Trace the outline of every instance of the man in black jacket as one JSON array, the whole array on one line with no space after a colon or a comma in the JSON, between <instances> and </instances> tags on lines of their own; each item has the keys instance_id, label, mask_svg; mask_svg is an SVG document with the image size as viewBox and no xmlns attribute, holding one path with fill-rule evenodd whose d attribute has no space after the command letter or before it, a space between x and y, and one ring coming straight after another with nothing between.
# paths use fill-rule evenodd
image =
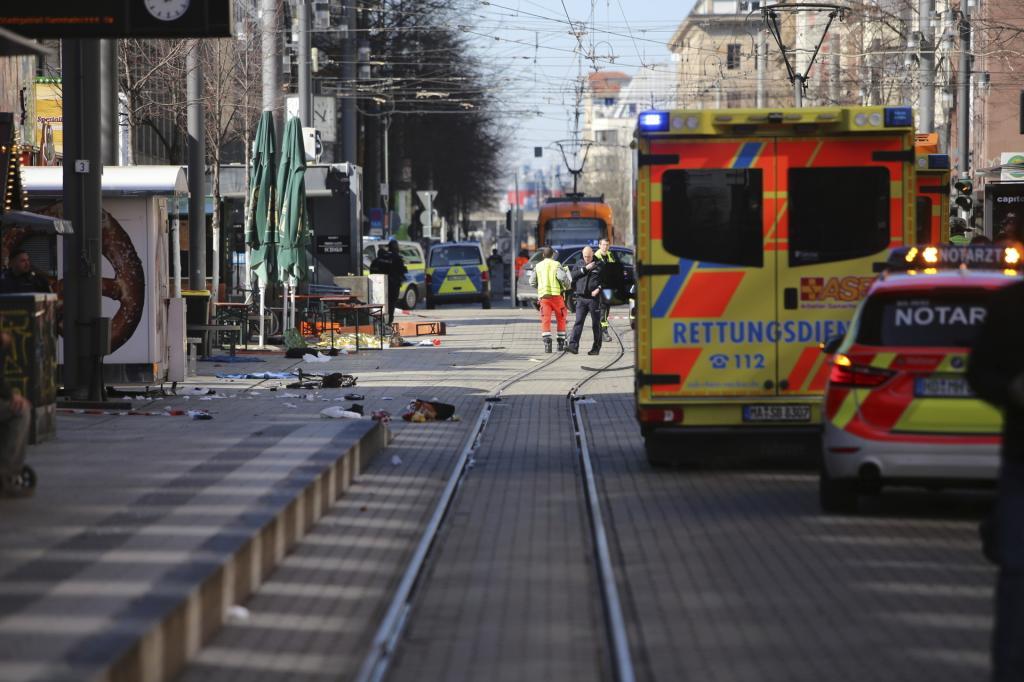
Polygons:
<instances>
[{"instance_id":1,"label":"man in black jacket","mask_svg":"<svg viewBox=\"0 0 1024 682\"><path fill-rule=\"evenodd\" d=\"M1002 409L1004 414L1003 438L994 523L995 533L995 553L998 559L999 569L996 592L995 623L992 646L993 682L1024 680L1024 281L1000 290L991 297L986 320L974 344L969 362L967 378L974 391L983 399Z\"/></svg>"},{"instance_id":2,"label":"man in black jacket","mask_svg":"<svg viewBox=\"0 0 1024 682\"><path fill-rule=\"evenodd\" d=\"M567 349L571 353L578 354L578 345L582 334L584 322L587 316L591 317L594 336L593 346L588 355L598 355L602 344L601 315L601 263L595 259L593 249L588 246L583 249L582 258L573 268L571 274L571 285L574 291L576 302L575 322Z\"/></svg>"},{"instance_id":3,"label":"man in black jacket","mask_svg":"<svg viewBox=\"0 0 1024 682\"><path fill-rule=\"evenodd\" d=\"M407 270L404 260L401 256L398 241L392 238L388 243L387 248L370 265L370 273L387 275L388 297L388 323L393 324L394 310L397 305L400 292Z\"/></svg>"},{"instance_id":4,"label":"man in black jacket","mask_svg":"<svg viewBox=\"0 0 1024 682\"><path fill-rule=\"evenodd\" d=\"M5 377L6 359L11 350L13 338L9 332L0 331L0 496L12 497L25 496L32 494L32 488L22 484L20 475L23 467L29 432L31 413L31 404L19 393L7 384Z\"/></svg>"},{"instance_id":5,"label":"man in black jacket","mask_svg":"<svg viewBox=\"0 0 1024 682\"><path fill-rule=\"evenodd\" d=\"M51 289L47 278L34 271L29 254L21 249L15 249L10 256L8 269L0 274L0 294L41 293L51 293Z\"/></svg>"}]
</instances>

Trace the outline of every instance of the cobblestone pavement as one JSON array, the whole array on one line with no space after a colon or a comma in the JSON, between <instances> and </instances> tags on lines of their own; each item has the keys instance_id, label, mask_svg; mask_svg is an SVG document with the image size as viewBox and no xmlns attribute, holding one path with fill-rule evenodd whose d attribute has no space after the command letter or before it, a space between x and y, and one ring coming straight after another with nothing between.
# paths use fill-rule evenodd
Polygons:
<instances>
[{"instance_id":1,"label":"cobblestone pavement","mask_svg":"<svg viewBox=\"0 0 1024 682\"><path fill-rule=\"evenodd\" d=\"M223 628L180 677L180 681L219 680L334 680L351 678L366 654L369 643L456 459L483 404L483 399L507 378L536 366L542 360L536 318L530 311L445 309L433 312L448 321L449 331L440 349L414 349L408 355L410 364L444 350L446 359L435 366L392 365L374 372L367 384L368 401L381 390L396 398L393 406L401 408L410 397L435 398L454 404L462 421L424 424L393 421L394 441L328 515L315 528L246 605L251 617Z\"/></svg>"},{"instance_id":2,"label":"cobblestone pavement","mask_svg":"<svg viewBox=\"0 0 1024 682\"><path fill-rule=\"evenodd\" d=\"M817 475L792 457L738 459L685 469L653 469L647 464L634 418L629 372L607 372L586 387L597 402L583 407L595 463L601 481L639 678L647 680L719 680L731 682L782 680L981 680L987 677L994 571L981 557L976 528L991 496L973 493L890 492L863 505L860 516L825 516L817 508ZM731 452L742 452L745 444L736 441Z\"/></svg>"}]
</instances>

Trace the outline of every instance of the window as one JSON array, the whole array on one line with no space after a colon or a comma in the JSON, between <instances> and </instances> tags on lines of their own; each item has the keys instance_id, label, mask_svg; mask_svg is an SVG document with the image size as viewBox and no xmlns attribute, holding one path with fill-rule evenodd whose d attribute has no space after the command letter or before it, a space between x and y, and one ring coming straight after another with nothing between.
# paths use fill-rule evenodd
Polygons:
<instances>
[{"instance_id":1,"label":"window","mask_svg":"<svg viewBox=\"0 0 1024 682\"><path fill-rule=\"evenodd\" d=\"M985 318L989 292L982 290L948 290L919 294L892 294L876 296L866 303L857 332L858 342L866 345L932 347L965 347L971 345Z\"/></svg>"},{"instance_id":2,"label":"window","mask_svg":"<svg viewBox=\"0 0 1024 682\"><path fill-rule=\"evenodd\" d=\"M931 243L931 239L932 205L932 201L930 197L924 196L917 196L915 205L916 211L915 217L916 223L916 242L918 245Z\"/></svg>"},{"instance_id":3,"label":"window","mask_svg":"<svg viewBox=\"0 0 1024 682\"><path fill-rule=\"evenodd\" d=\"M478 247L474 246L447 246L440 248L434 247L430 253L430 267L445 267L455 265L477 265L482 263L480 251Z\"/></svg>"},{"instance_id":4,"label":"window","mask_svg":"<svg viewBox=\"0 0 1024 682\"><path fill-rule=\"evenodd\" d=\"M407 264L412 263L422 263L422 258L420 250L411 245L400 245L400 255Z\"/></svg>"},{"instance_id":5,"label":"window","mask_svg":"<svg viewBox=\"0 0 1024 682\"><path fill-rule=\"evenodd\" d=\"M665 172L662 179L663 245L673 255L694 260L754 267L763 267L762 198L762 170L723 169L719 170L674 170Z\"/></svg>"},{"instance_id":6,"label":"window","mask_svg":"<svg viewBox=\"0 0 1024 682\"><path fill-rule=\"evenodd\" d=\"M890 239L890 183L888 170L880 167L819 168L792 169L788 170L789 198L789 265L794 266L854 259L878 253L888 246Z\"/></svg>"},{"instance_id":7,"label":"window","mask_svg":"<svg viewBox=\"0 0 1024 682\"><path fill-rule=\"evenodd\" d=\"M731 70L740 68L740 44L727 44L727 53L726 68Z\"/></svg>"}]
</instances>

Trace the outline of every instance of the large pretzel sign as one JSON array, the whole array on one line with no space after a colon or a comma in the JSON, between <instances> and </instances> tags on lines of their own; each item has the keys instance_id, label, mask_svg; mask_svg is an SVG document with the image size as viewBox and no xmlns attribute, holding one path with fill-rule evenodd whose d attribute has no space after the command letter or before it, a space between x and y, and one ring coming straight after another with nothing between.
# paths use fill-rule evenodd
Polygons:
<instances>
[{"instance_id":1,"label":"large pretzel sign","mask_svg":"<svg viewBox=\"0 0 1024 682\"><path fill-rule=\"evenodd\" d=\"M102 295L119 303L119 307L111 322L111 352L117 351L134 333L142 317L145 299L145 273L140 259L128 234L111 214L102 210L102 254L114 269L114 277L102 279ZM0 248L5 258L31 234L25 227L5 230ZM62 218L62 203L55 203L41 210L40 213ZM53 288L63 302L63 280L52 282Z\"/></svg>"}]
</instances>

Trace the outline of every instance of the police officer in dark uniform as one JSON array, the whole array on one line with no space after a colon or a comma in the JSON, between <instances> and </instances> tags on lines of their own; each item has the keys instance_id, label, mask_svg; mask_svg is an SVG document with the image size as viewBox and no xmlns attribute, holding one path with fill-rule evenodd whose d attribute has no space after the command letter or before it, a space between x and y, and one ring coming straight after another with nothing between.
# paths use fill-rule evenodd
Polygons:
<instances>
[{"instance_id":1,"label":"police officer in dark uniform","mask_svg":"<svg viewBox=\"0 0 1024 682\"><path fill-rule=\"evenodd\" d=\"M397 304L401 287L407 272L406 266L400 253L398 241L392 238L385 249L370 265L370 273L387 275L388 297L388 323L393 324L394 310Z\"/></svg>"},{"instance_id":2,"label":"police officer in dark uniform","mask_svg":"<svg viewBox=\"0 0 1024 682\"><path fill-rule=\"evenodd\" d=\"M1018 282L995 293L989 302L987 318L974 344L969 362L967 378L972 388L981 398L1004 410L1004 424L1001 462L992 535L994 556L999 566L996 591L995 622L992 646L992 682L1024 681L1024 352L1024 282Z\"/></svg>"},{"instance_id":3,"label":"police officer in dark uniform","mask_svg":"<svg viewBox=\"0 0 1024 682\"><path fill-rule=\"evenodd\" d=\"M9 259L9 267L0 274L0 294L47 293L51 293L51 289L47 278L33 270L29 254L21 249L15 249Z\"/></svg>"},{"instance_id":4,"label":"police officer in dark uniform","mask_svg":"<svg viewBox=\"0 0 1024 682\"><path fill-rule=\"evenodd\" d=\"M574 290L576 303L575 322L567 349L571 353L578 353L578 347L586 317L591 317L594 337L594 343L588 355L598 355L602 344L601 313L601 276L602 262L594 258L594 250L588 246L583 249L583 257L573 268L571 274L571 284Z\"/></svg>"}]
</instances>

